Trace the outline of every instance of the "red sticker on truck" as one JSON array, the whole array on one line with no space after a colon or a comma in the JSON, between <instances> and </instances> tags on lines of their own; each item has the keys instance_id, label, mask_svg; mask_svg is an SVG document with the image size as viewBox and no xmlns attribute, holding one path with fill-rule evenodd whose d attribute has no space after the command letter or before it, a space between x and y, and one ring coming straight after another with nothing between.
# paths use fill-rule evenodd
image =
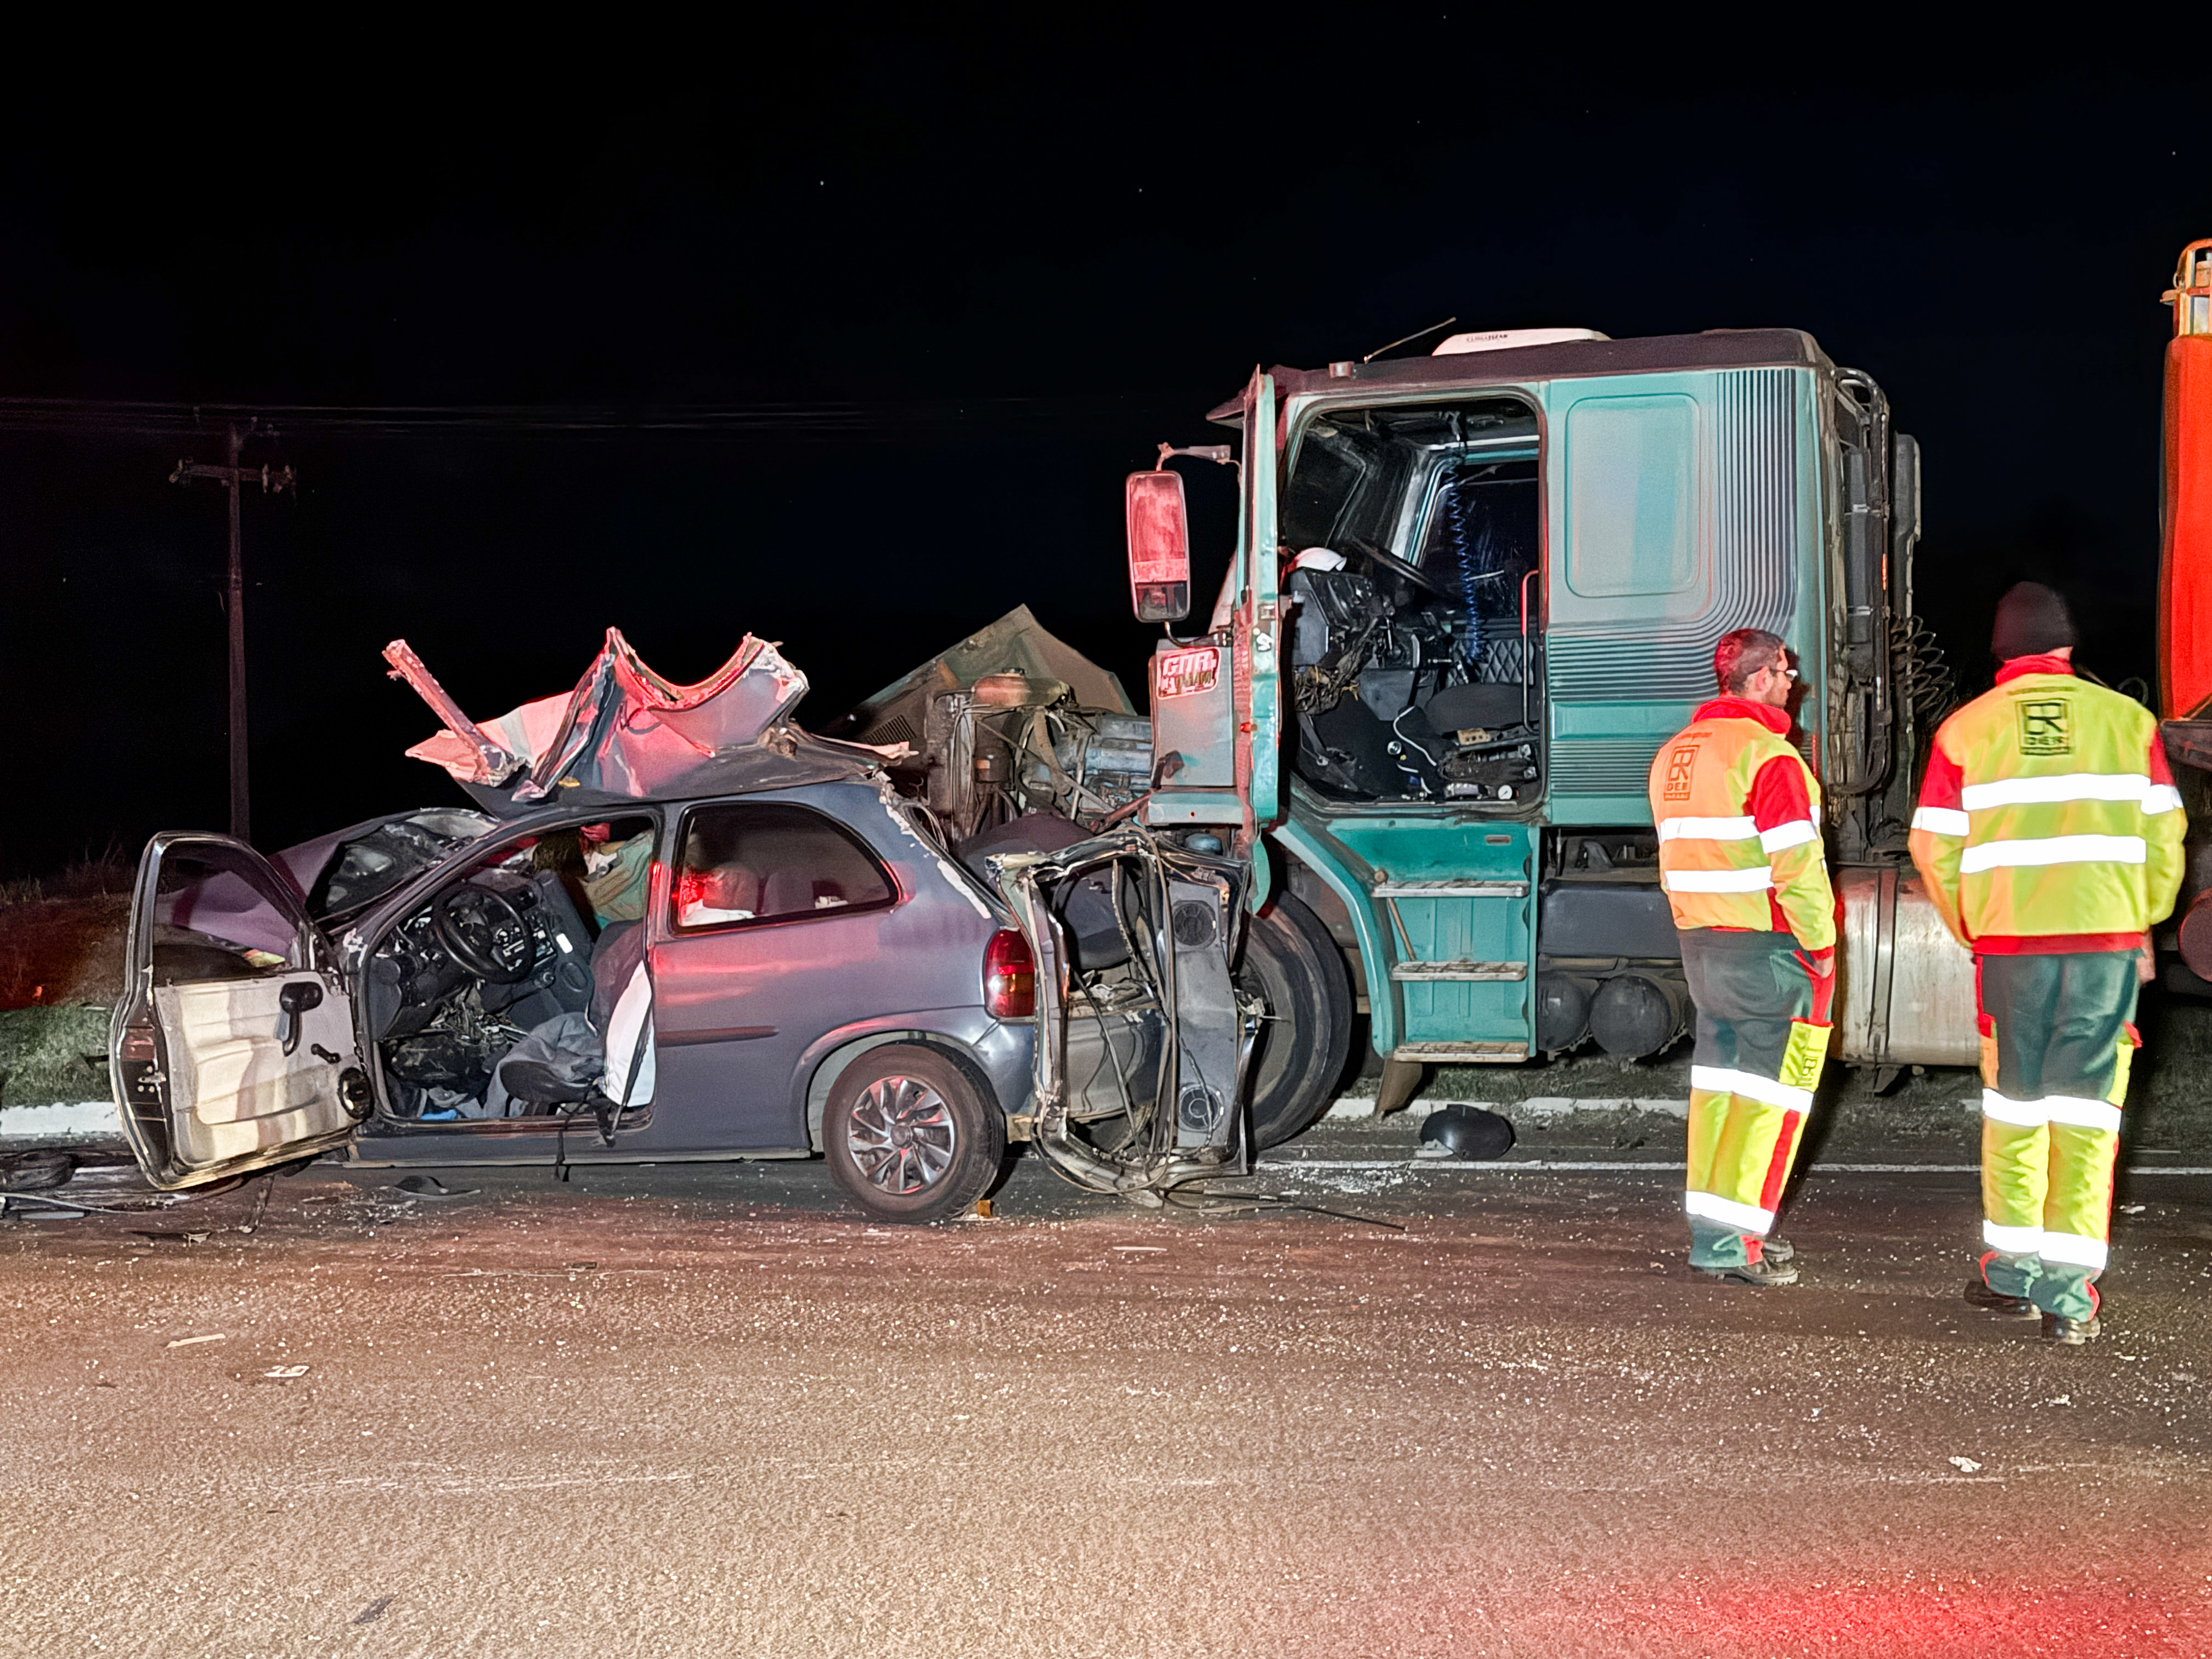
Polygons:
<instances>
[{"instance_id":1,"label":"red sticker on truck","mask_svg":"<svg viewBox=\"0 0 2212 1659\"><path fill-rule=\"evenodd\" d=\"M1218 647L1201 647L1164 653L1156 660L1156 697L1165 698L1195 695L1212 690L1218 683L1219 663Z\"/></svg>"}]
</instances>

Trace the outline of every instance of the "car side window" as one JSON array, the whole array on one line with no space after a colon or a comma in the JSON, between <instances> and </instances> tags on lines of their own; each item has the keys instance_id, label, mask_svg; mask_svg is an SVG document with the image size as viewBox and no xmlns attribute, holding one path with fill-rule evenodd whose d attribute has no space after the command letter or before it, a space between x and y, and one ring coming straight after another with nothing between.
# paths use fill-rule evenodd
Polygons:
<instances>
[{"instance_id":1,"label":"car side window","mask_svg":"<svg viewBox=\"0 0 2212 1659\"><path fill-rule=\"evenodd\" d=\"M803 916L884 908L896 901L896 889L887 872L855 836L828 817L806 808L779 804L738 804L697 808L685 819L672 891L675 929L684 933L793 920Z\"/></svg>"}]
</instances>

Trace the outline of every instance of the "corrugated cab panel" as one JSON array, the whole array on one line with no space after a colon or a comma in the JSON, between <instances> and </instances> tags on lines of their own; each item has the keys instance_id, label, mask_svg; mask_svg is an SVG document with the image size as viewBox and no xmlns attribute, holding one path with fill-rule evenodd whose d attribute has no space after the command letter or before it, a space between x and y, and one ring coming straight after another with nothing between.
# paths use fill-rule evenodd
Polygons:
<instances>
[{"instance_id":1,"label":"corrugated cab panel","mask_svg":"<svg viewBox=\"0 0 2212 1659\"><path fill-rule=\"evenodd\" d=\"M1723 634L1748 625L1789 635L1798 601L1800 501L1798 370L1759 368L1563 386L1554 428L1562 433L1561 477L1555 481L1547 682L1554 714L1549 792L1554 823L1617 818L1643 796L1647 768L1659 744L1712 690L1711 649ZM1694 556L1644 543L1681 535L1683 515L1671 495L1686 465L1694 467L1699 496ZM1572 717L1572 704L1644 704L1630 729L1600 734ZM1680 412L1686 402L1698 410L1692 440ZM1692 443L1695 456L1645 452L1675 451Z\"/></svg>"}]
</instances>

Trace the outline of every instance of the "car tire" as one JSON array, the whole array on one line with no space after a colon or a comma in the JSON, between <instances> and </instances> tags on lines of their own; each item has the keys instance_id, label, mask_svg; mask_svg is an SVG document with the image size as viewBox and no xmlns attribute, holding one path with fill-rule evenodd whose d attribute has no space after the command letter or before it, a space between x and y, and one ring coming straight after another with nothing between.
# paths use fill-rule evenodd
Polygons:
<instances>
[{"instance_id":1,"label":"car tire","mask_svg":"<svg viewBox=\"0 0 2212 1659\"><path fill-rule=\"evenodd\" d=\"M1353 1023L1353 1002L1342 952L1313 910L1287 894L1280 894L1249 925L1236 975L1240 988L1260 997L1273 1017L1263 1023L1250 1064L1251 1125L1255 1145L1263 1150L1288 1141L1314 1124L1329 1107L1346 1068Z\"/></svg>"},{"instance_id":2,"label":"car tire","mask_svg":"<svg viewBox=\"0 0 2212 1659\"><path fill-rule=\"evenodd\" d=\"M1002 1170L1006 1147L1005 1116L986 1087L951 1056L918 1044L894 1043L865 1051L840 1073L830 1093L822 1125L824 1156L836 1181L863 1210L883 1220L920 1223L939 1220L964 1212L986 1193Z\"/></svg>"}]
</instances>

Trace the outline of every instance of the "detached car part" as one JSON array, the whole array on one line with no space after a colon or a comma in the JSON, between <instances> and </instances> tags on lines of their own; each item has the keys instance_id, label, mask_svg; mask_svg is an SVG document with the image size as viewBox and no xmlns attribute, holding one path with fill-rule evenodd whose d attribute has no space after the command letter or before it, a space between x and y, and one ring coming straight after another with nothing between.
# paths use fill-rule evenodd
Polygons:
<instances>
[{"instance_id":1,"label":"detached car part","mask_svg":"<svg viewBox=\"0 0 2212 1659\"><path fill-rule=\"evenodd\" d=\"M1078 1184L1099 1193L1159 1192L1194 1180L1246 1172L1252 1152L1245 1097L1246 1073L1265 1010L1257 998L1239 990L1231 970L1242 921L1243 868L1229 860L1194 854L1141 827L1129 825L1054 852L1001 854L989 860L1036 961L1035 1141L1049 1164ZM1098 949L1093 924L1102 884L1121 949Z\"/></svg>"}]
</instances>

